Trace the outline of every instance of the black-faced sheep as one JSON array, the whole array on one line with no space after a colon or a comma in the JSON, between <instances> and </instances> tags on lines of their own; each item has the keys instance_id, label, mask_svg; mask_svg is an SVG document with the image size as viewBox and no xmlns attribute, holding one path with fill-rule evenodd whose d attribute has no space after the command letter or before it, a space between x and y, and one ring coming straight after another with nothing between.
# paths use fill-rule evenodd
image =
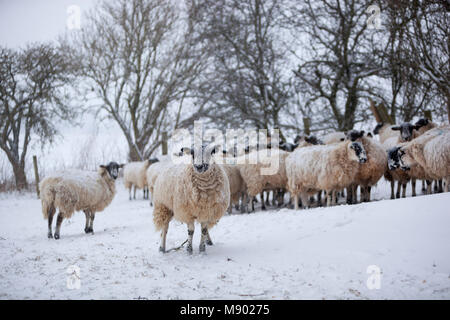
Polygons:
<instances>
[{"instance_id":1,"label":"black-faced sheep","mask_svg":"<svg viewBox=\"0 0 450 320\"><path fill-rule=\"evenodd\" d=\"M110 204L116 193L115 181L118 175L120 165L112 161L108 165L101 165L98 172L74 171L64 172L48 176L40 183L42 210L45 219L48 219L48 237L52 239L52 225L53 217L57 209L59 210L54 238L59 240L61 224L64 218L70 218L75 211L84 211L86 218L85 233L93 233L93 222L95 217L95 213L102 211Z\"/></svg>"},{"instance_id":2,"label":"black-faced sheep","mask_svg":"<svg viewBox=\"0 0 450 320\"><path fill-rule=\"evenodd\" d=\"M321 190L327 191L327 205L329 206L336 201L332 198L336 190L340 190L349 186L353 183L355 177L358 172L358 164L367 162L367 157L363 145L359 142L343 141L343 142L327 145L311 146L297 149L286 158L286 172L288 179L288 190L294 197L294 208L298 210L298 197L300 193L302 203L307 209L309 206L309 197Z\"/></svg>"}]
</instances>

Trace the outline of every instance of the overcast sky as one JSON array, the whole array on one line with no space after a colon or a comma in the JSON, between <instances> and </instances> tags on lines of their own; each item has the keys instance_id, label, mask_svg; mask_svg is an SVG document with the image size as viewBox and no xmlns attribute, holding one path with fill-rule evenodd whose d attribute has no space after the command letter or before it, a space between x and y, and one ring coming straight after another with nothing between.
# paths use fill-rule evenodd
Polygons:
<instances>
[{"instance_id":1,"label":"overcast sky","mask_svg":"<svg viewBox=\"0 0 450 320\"><path fill-rule=\"evenodd\" d=\"M67 21L69 17L68 8L72 5L76 5L80 7L81 15L85 11L90 9L98 0L0 0L0 45L4 46L13 47L24 46L27 42L42 41L50 41L56 38L57 35L64 32L67 28Z\"/></svg>"}]
</instances>

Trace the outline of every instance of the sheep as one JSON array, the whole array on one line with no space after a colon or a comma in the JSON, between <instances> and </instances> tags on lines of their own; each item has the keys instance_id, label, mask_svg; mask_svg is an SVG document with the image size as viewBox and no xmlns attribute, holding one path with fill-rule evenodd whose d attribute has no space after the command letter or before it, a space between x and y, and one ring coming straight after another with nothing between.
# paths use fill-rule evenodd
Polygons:
<instances>
[{"instance_id":1,"label":"sheep","mask_svg":"<svg viewBox=\"0 0 450 320\"><path fill-rule=\"evenodd\" d=\"M235 165L224 164L222 167L224 169L228 179L230 188L230 205L228 208L228 213L232 213L232 205L237 203L238 205L240 199L245 197L246 193L246 186L242 178L238 167ZM244 205L244 200L242 200L242 207Z\"/></svg>"},{"instance_id":2,"label":"sheep","mask_svg":"<svg viewBox=\"0 0 450 320\"><path fill-rule=\"evenodd\" d=\"M369 135L365 135L364 131L352 130L346 133L346 138L351 141L357 141L361 142L366 152L367 158L367 162L359 166L359 170L355 177L351 193L346 193L351 203L356 202L356 189L358 185L360 185L361 191L361 201L365 202L370 200L370 195L371 187L377 183L384 174L386 168L387 158L386 152L378 142L372 139Z\"/></svg>"},{"instance_id":3,"label":"sheep","mask_svg":"<svg viewBox=\"0 0 450 320\"><path fill-rule=\"evenodd\" d=\"M70 218L75 211L84 211L86 218L85 233L93 233L93 222L95 217L95 213L102 211L110 204L116 193L115 180L117 179L119 169L124 166L111 161L108 165L100 165L98 172L72 171L59 173L46 177L39 185L41 193L40 194L44 219L48 219L48 238L53 238L52 231L52 226L53 216L59 208L54 239L60 239L60 232L61 224L64 218Z\"/></svg>"},{"instance_id":4,"label":"sheep","mask_svg":"<svg viewBox=\"0 0 450 320\"><path fill-rule=\"evenodd\" d=\"M326 144L331 144L338 143L344 141L346 137L344 132L333 132L326 135L322 138L323 143Z\"/></svg>"},{"instance_id":5,"label":"sheep","mask_svg":"<svg viewBox=\"0 0 450 320\"><path fill-rule=\"evenodd\" d=\"M427 174L428 174L436 179L446 179L446 192L449 192L450 172L450 126L437 127L428 131L418 138L405 145L400 147L398 151L400 166L403 170L410 170L416 163L423 167Z\"/></svg>"},{"instance_id":6,"label":"sheep","mask_svg":"<svg viewBox=\"0 0 450 320\"><path fill-rule=\"evenodd\" d=\"M166 252L166 237L170 221L174 218L179 221L186 223L188 227L188 241L187 250L190 255L193 251L192 244L195 220L201 224L201 239L199 248L200 252L205 252L205 244L213 245L208 230L215 225L224 214L230 204L230 188L228 178L222 166L214 162L211 155L215 153L215 147L201 147L191 149L193 161L186 163L174 164L165 168L158 176L155 182L153 194L154 207L153 218L156 229L161 231L161 239L160 252Z\"/></svg>"},{"instance_id":7,"label":"sheep","mask_svg":"<svg viewBox=\"0 0 450 320\"><path fill-rule=\"evenodd\" d=\"M417 127L418 135L421 135L427 131L432 129L438 126L436 123L434 123L427 118L420 118L414 125Z\"/></svg>"},{"instance_id":8,"label":"sheep","mask_svg":"<svg viewBox=\"0 0 450 320\"><path fill-rule=\"evenodd\" d=\"M294 197L294 208L298 210L298 196L300 193L302 204L307 208L309 207L308 198L311 195L321 190L327 191L327 205L329 206L335 202L335 190L339 190L347 187L353 183L355 177L359 170L358 163L364 163L368 160L363 146L360 142L344 141L343 142L327 145L310 146L298 149L289 155L286 159L286 172L288 179L288 190Z\"/></svg>"},{"instance_id":9,"label":"sheep","mask_svg":"<svg viewBox=\"0 0 450 320\"><path fill-rule=\"evenodd\" d=\"M143 189L143 198L147 199L148 197L147 178L146 174L148 167L153 163L157 162L157 159L147 159L147 160L136 162L130 162L124 166L123 175L124 182L125 188L129 189L129 200L131 200L131 190L134 185L134 199L136 199L136 189Z\"/></svg>"},{"instance_id":10,"label":"sheep","mask_svg":"<svg viewBox=\"0 0 450 320\"><path fill-rule=\"evenodd\" d=\"M152 197L154 190L154 185L156 180L158 176L165 168L174 164L170 156L166 155L162 156L157 157L158 161L158 162L155 163L148 167L147 171L146 172L146 179L149 192L150 206L152 206ZM182 151L180 154L175 155L174 156L178 157L179 155L183 155Z\"/></svg>"},{"instance_id":11,"label":"sheep","mask_svg":"<svg viewBox=\"0 0 450 320\"><path fill-rule=\"evenodd\" d=\"M236 160L237 165L244 182L247 187L247 196L251 199L266 190L273 189L283 189L286 187L287 179L285 169L285 159L289 153L279 149L262 149L264 150L253 151L246 155L238 157ZM277 170L271 174L265 174L263 171L272 164L278 165ZM262 209L265 210L265 204L262 196Z\"/></svg>"}]
</instances>

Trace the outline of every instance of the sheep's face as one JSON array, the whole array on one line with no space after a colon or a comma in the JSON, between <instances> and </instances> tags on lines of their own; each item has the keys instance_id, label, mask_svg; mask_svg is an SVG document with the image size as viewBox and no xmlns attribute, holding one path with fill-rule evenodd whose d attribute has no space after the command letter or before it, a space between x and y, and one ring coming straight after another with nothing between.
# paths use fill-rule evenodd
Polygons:
<instances>
[{"instance_id":1,"label":"sheep's face","mask_svg":"<svg viewBox=\"0 0 450 320\"><path fill-rule=\"evenodd\" d=\"M119 173L119 169L122 168L123 168L124 165L123 164L119 165L119 164L115 162L111 162L107 165L100 165L100 167L106 170L110 176L110 177L114 179L114 180L117 179Z\"/></svg>"},{"instance_id":2,"label":"sheep's face","mask_svg":"<svg viewBox=\"0 0 450 320\"><path fill-rule=\"evenodd\" d=\"M363 146L360 142L353 142L348 145L349 151L349 158L352 160L357 161L360 163L365 163L367 160L367 156L365 150Z\"/></svg>"},{"instance_id":3,"label":"sheep's face","mask_svg":"<svg viewBox=\"0 0 450 320\"><path fill-rule=\"evenodd\" d=\"M400 160L399 153L400 147L393 147L387 151L388 157L388 166L389 170L394 170L399 168L400 166Z\"/></svg>"},{"instance_id":4,"label":"sheep's face","mask_svg":"<svg viewBox=\"0 0 450 320\"><path fill-rule=\"evenodd\" d=\"M384 126L384 123L378 123L374 129L373 132L375 134L379 134L379 130Z\"/></svg>"},{"instance_id":5,"label":"sheep's face","mask_svg":"<svg viewBox=\"0 0 450 320\"><path fill-rule=\"evenodd\" d=\"M415 165L417 163L416 162L413 157L412 158L409 152L409 150L403 147L398 150L399 163L402 170L406 171L410 170L411 166Z\"/></svg>"},{"instance_id":6,"label":"sheep's face","mask_svg":"<svg viewBox=\"0 0 450 320\"><path fill-rule=\"evenodd\" d=\"M429 124L429 120L426 118L422 118L418 120L415 124L415 126L419 128L425 126Z\"/></svg>"},{"instance_id":7,"label":"sheep's face","mask_svg":"<svg viewBox=\"0 0 450 320\"><path fill-rule=\"evenodd\" d=\"M207 171L212 160L212 155L216 153L216 148L215 146L209 147L211 146L201 146L201 147L190 149L189 150L193 160L193 166L194 170L198 173L203 173ZM185 153L187 152L186 148L182 148L181 152Z\"/></svg>"},{"instance_id":8,"label":"sheep's face","mask_svg":"<svg viewBox=\"0 0 450 320\"><path fill-rule=\"evenodd\" d=\"M411 141L413 137L413 130L417 130L421 127L420 126L412 125L411 123L405 122L398 126L395 126L391 127L391 129L396 131L400 131L401 140L404 141Z\"/></svg>"},{"instance_id":9,"label":"sheep's face","mask_svg":"<svg viewBox=\"0 0 450 320\"><path fill-rule=\"evenodd\" d=\"M353 130L351 130L346 133L346 138L351 141L353 142L357 140L358 139L362 138L364 135L365 131Z\"/></svg>"}]
</instances>

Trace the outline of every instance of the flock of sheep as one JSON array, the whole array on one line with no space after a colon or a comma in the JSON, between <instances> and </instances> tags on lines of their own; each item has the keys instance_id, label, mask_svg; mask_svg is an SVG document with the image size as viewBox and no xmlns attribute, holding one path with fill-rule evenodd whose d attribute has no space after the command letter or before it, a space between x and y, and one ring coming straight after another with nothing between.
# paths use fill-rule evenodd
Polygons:
<instances>
[{"instance_id":1,"label":"flock of sheep","mask_svg":"<svg viewBox=\"0 0 450 320\"><path fill-rule=\"evenodd\" d=\"M432 193L431 183L436 180L437 187L449 192L450 172L450 125L438 125L423 117L414 124L406 123L396 126L379 123L373 133L379 135L379 141L374 138L372 133L355 130L331 133L319 139L315 137L296 137L294 144L281 142L278 148L268 146L248 147L243 153L218 152L219 146L212 145L183 148L179 154L120 165L114 162L100 167L98 173L79 171L65 172L47 177L40 183L42 207L44 218L48 219L48 238L52 237L52 222L55 211L59 209L54 237L59 239L61 223L64 218L68 218L76 211L84 211L86 215L85 233L93 232L94 213L101 211L110 204L115 194L115 183L119 169L123 168L124 183L129 192L130 201L133 187L135 199L137 189L144 189L144 199L150 199L150 204L154 206L153 219L156 229L161 231L160 251L166 252L166 239L169 223L173 218L188 225L188 252L192 253L192 242L195 221L201 225L200 252L205 251L206 245L213 245L208 230L217 223L227 210L231 212L233 205L242 212L253 211L259 194L262 210L272 201L272 205L293 205L295 209L325 204L329 206L335 205L346 192L346 202L350 204L357 203L357 188L360 187L360 201L370 201L372 187L384 176L391 184L391 198L405 197L406 184L411 180L412 196L416 195L416 180L420 179L427 184L426 194ZM263 170L274 161L273 156L279 165L275 173L267 174ZM398 185L396 196L393 189L396 181Z\"/></svg>"}]
</instances>

